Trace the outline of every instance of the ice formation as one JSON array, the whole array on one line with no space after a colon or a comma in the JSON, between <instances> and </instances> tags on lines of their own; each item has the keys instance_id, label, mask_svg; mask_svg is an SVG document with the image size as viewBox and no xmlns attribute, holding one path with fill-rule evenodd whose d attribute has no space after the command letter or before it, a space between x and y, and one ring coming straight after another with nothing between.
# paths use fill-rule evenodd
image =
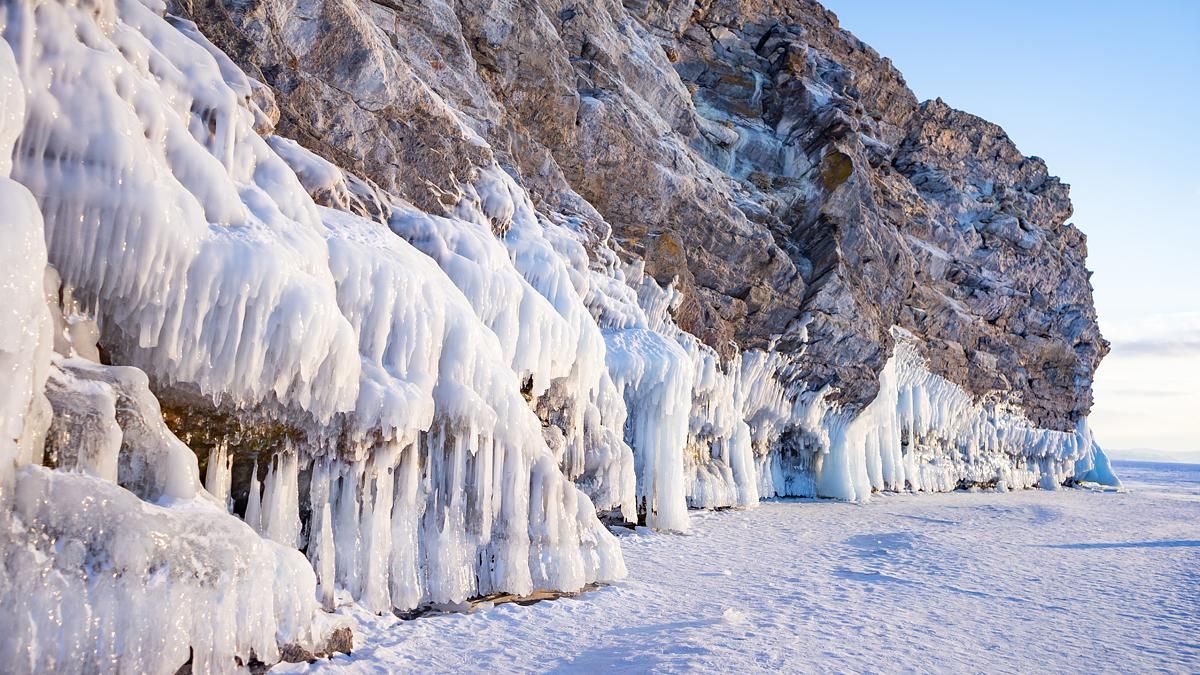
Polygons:
<instances>
[{"instance_id":1,"label":"ice formation","mask_svg":"<svg viewBox=\"0 0 1200 675\"><path fill-rule=\"evenodd\" d=\"M0 42L0 159L0 219L5 235L4 286L6 321L0 344L0 362L7 377L1 413L5 432L0 441L0 548L4 569L0 577L0 648L13 672L116 670L124 672L166 672L190 658L200 671L222 672L234 668L234 655L274 660L281 642L314 643L319 629L311 572L298 552L263 540L217 506L198 487L195 456L166 430L144 375L134 369L103 366L52 353L56 323L61 324L60 336L80 335L55 318L46 291L57 297L57 278L47 272L41 213L30 191L8 178L12 144L22 127L27 109L17 64L8 42ZM43 444L60 471L41 466ZM95 345L81 345L71 353L91 353Z\"/></svg>"},{"instance_id":2,"label":"ice formation","mask_svg":"<svg viewBox=\"0 0 1200 675\"><path fill-rule=\"evenodd\" d=\"M3 411L22 464L41 464L38 424L48 418L42 388L55 395L48 459L59 471L30 466L16 483L31 496L13 505L15 519L63 544L75 536L87 554L41 555L36 568L13 556L6 604L48 565L69 572L77 584L106 569L86 556L99 555L119 573L122 588L70 593L81 607L54 605L13 614L36 622L9 633L11 653L29 653L28 671L60 663L71 667L163 671L191 658L203 670L233 668L233 657L273 660L283 642L313 643L318 594L328 608L335 583L378 612L499 591L526 593L542 587L571 589L624 574L617 542L600 524L591 501L563 476L521 391L522 376L543 392L576 369L577 354L554 294L575 291L545 278L537 295L520 275L507 277L527 300L517 311L486 323L436 262L379 224L315 205L290 167L255 130L249 82L191 27L139 2L96 2L77 8L51 2L4 7L6 91L31 91L27 115L18 96L5 97L5 138L15 159L4 216L21 265L13 265L14 287L29 286L30 307L14 307L15 343L3 347L15 376L26 381ZM245 411L247 421L272 416L303 432L301 443L275 446L245 484L244 525L228 514L234 473L224 444L211 452L202 491L195 456L164 427L150 383L205 395L218 410ZM42 289L48 254L65 292L98 319L101 341L126 368L51 360L51 320ZM113 655L95 629L120 637L141 627L152 644ZM119 628L38 625L36 616L100 616ZM112 606L114 597L153 593L162 584L162 607ZM132 558L119 553L149 536L149 527L176 535ZM106 508L93 512L58 495L68 479L79 499L103 498ZM210 623L186 619L216 601ZM508 310L511 286L495 296L497 310ZM575 295L576 326L589 315ZM597 386L601 366L578 378ZM484 268L476 280L506 279ZM221 545L199 536L207 528ZM592 322L593 345L603 344ZM542 316L547 330L532 330Z\"/></svg>"},{"instance_id":3,"label":"ice formation","mask_svg":"<svg viewBox=\"0 0 1200 675\"><path fill-rule=\"evenodd\" d=\"M977 402L959 386L931 373L915 348L914 337L898 328L892 331L898 342L880 377L879 393L869 406L852 416L825 402L822 391L810 400L798 401L796 417L808 417L807 432L774 459L765 478L775 494L865 500L875 491L949 491L961 486L987 485L1001 489L1039 486L1050 490L1073 479L1119 484L1083 418L1072 433L1038 428L1011 406L996 402Z\"/></svg>"},{"instance_id":4,"label":"ice formation","mask_svg":"<svg viewBox=\"0 0 1200 675\"><path fill-rule=\"evenodd\" d=\"M1013 407L978 400L927 370L909 336L899 333L874 403L854 414L784 377L791 357L753 350L724 359L671 319L679 295L620 259L608 239L568 218L539 212L521 186L497 165L470 177L450 214L429 215L265 128L255 95L260 88L189 24L152 0L21 1L0 5L0 292L0 366L7 383L0 395L0 651L13 671L171 671L190 658L199 672L231 670L253 657L272 662L287 643L316 648L325 639L339 589L376 613L458 602L495 591L572 590L625 575L620 548L596 512L680 533L688 528L688 508L751 506L764 496L799 495L865 500L876 490L948 490L964 484L1052 487L1070 479L1117 481L1083 421L1073 434L1036 429ZM165 422L159 399L196 409L220 438L190 447Z\"/></svg>"}]
</instances>

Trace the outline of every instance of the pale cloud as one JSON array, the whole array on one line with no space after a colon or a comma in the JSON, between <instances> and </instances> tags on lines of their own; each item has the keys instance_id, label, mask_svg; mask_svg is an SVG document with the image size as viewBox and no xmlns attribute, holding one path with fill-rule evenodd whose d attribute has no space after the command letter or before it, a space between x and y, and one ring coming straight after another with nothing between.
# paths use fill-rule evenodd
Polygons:
<instances>
[{"instance_id":1,"label":"pale cloud","mask_svg":"<svg viewBox=\"0 0 1200 675\"><path fill-rule=\"evenodd\" d=\"M1169 398L1187 396L1188 392L1179 390L1153 389L1126 388L1124 389L1116 389L1111 393L1126 397L1153 398Z\"/></svg>"},{"instance_id":2,"label":"pale cloud","mask_svg":"<svg viewBox=\"0 0 1200 675\"><path fill-rule=\"evenodd\" d=\"M1163 357L1185 357L1200 358L1200 335L1177 338L1153 338L1112 342L1112 356Z\"/></svg>"},{"instance_id":3,"label":"pale cloud","mask_svg":"<svg viewBox=\"0 0 1200 675\"><path fill-rule=\"evenodd\" d=\"M1160 313L1126 317L1116 320L1101 316L1101 327L1104 334L1115 345L1146 342L1153 343L1195 343L1200 340L1200 311L1184 311L1182 312Z\"/></svg>"},{"instance_id":4,"label":"pale cloud","mask_svg":"<svg viewBox=\"0 0 1200 675\"><path fill-rule=\"evenodd\" d=\"M1123 357L1200 358L1200 312L1189 311L1139 316L1121 321L1101 321L1102 330L1112 345L1111 359Z\"/></svg>"}]
</instances>

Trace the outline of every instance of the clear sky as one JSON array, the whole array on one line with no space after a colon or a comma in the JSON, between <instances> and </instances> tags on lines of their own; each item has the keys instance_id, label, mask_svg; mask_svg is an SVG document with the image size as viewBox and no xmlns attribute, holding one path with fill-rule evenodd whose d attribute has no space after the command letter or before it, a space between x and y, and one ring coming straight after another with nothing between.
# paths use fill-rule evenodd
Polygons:
<instances>
[{"instance_id":1,"label":"clear sky","mask_svg":"<svg viewBox=\"0 0 1200 675\"><path fill-rule=\"evenodd\" d=\"M1007 0L987 3L961 0L823 0L847 28L896 64L919 99L940 97L950 105L1001 124L1025 154L1040 156L1071 188L1075 223L1087 234L1100 324L1114 348L1096 375L1096 403L1090 420L1102 446L1117 449L1150 448L1174 452L1178 459L1200 457L1200 23L1200 0Z\"/></svg>"}]
</instances>

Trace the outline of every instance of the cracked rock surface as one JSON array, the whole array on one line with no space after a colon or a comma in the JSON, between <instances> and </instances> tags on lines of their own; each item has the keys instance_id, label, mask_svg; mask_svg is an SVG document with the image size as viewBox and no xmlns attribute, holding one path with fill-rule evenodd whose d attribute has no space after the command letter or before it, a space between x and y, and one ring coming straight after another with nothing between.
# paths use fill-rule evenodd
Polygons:
<instances>
[{"instance_id":1,"label":"cracked rock surface","mask_svg":"<svg viewBox=\"0 0 1200 675\"><path fill-rule=\"evenodd\" d=\"M1096 324L1083 234L1070 223L1069 187L1050 175L1041 159L1022 155L1000 127L936 101L918 102L892 63L839 26L834 14L809 0L530 0L518 3L472 0L175 0L169 10L189 20L270 91L256 92L264 123L373 184L435 214L453 209L481 168L497 160L533 197L541 212L611 236L627 259L644 258L647 271L663 284L674 280L684 299L674 311L677 323L726 355L771 344L802 356L790 376L814 390L829 384L835 400L854 410L871 400L891 346L890 327L896 324L923 338L932 369L974 393L1018 403L1039 426L1067 430L1092 407L1091 376L1108 348Z\"/></svg>"}]
</instances>

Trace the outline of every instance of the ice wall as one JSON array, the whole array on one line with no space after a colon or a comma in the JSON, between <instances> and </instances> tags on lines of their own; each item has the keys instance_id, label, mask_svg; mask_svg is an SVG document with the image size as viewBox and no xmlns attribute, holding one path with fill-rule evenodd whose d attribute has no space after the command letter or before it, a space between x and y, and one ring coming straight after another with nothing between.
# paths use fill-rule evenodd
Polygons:
<instances>
[{"instance_id":1,"label":"ice wall","mask_svg":"<svg viewBox=\"0 0 1200 675\"><path fill-rule=\"evenodd\" d=\"M81 3L14 3L7 10L6 40L17 46L22 78L30 94L29 115L14 154L14 176L37 196L45 219L49 257L81 304L101 308L101 329L124 361L167 383L190 383L205 394L248 407L269 398L323 420L353 406L359 373L353 332L339 314L315 208L286 166L254 131L252 111L242 105L250 91L243 75L218 65L212 54L138 1Z\"/></svg>"},{"instance_id":2,"label":"ice wall","mask_svg":"<svg viewBox=\"0 0 1200 675\"><path fill-rule=\"evenodd\" d=\"M42 233L42 217L35 200L25 187L10 179L12 148L23 126L25 111L24 90L12 52L7 43L0 43L0 151L0 229L4 242L0 249L0 369L5 384L0 389L0 510L12 496L12 466L26 464L33 460L49 421L49 405L43 393L49 367L49 356L52 346L50 314L45 305L43 287L47 256Z\"/></svg>"},{"instance_id":3,"label":"ice wall","mask_svg":"<svg viewBox=\"0 0 1200 675\"><path fill-rule=\"evenodd\" d=\"M775 494L865 500L875 491L948 491L964 486L993 486L999 489L1035 487L1051 489L1073 480L1087 480L1110 485L1120 485L1083 418L1072 433L1037 428L1014 407L998 402L977 401L959 386L931 373L918 351L915 338L901 329L892 329L897 346L880 375L879 393L869 406L852 416L825 402L823 395L797 401L795 419L808 418L805 432L767 467Z\"/></svg>"},{"instance_id":4,"label":"ice wall","mask_svg":"<svg viewBox=\"0 0 1200 675\"><path fill-rule=\"evenodd\" d=\"M431 216L380 190L358 195L364 183L287 139L270 138L270 143L299 175L309 193L344 212L362 211L355 204L379 202L378 216L390 229L435 261L467 299L478 318L498 337L503 355L545 423L546 437L564 473L586 489L601 510L613 509L632 521L640 509L655 528L685 530L687 507L749 505L758 501L749 418L759 410L746 410L751 391L773 381L771 372L761 367L741 374L741 358L725 364L715 352L676 326L670 316L676 294L643 275L640 267L624 268L603 240L591 239L568 220L552 221L538 214L524 191L498 167L481 171L451 215ZM779 408L782 396L770 403Z\"/></svg>"},{"instance_id":5,"label":"ice wall","mask_svg":"<svg viewBox=\"0 0 1200 675\"><path fill-rule=\"evenodd\" d=\"M28 655L16 670L73 669L172 670L191 654L200 671L232 669L234 656L271 661L286 640L311 645L318 597L329 609L337 586L378 612L499 591L570 590L625 574L617 541L599 522L593 502L562 475L561 465L583 473L582 443L556 457L522 391L540 396L561 380L577 401L602 401L603 341L560 262L558 277L543 270L554 249L526 232L530 281L518 274L490 230L461 230L478 245L447 271L384 226L315 205L294 171L257 132L250 82L186 22L164 20L161 6L118 0L79 3L20 2L1 7L4 167L23 185L3 179L3 207L9 322L0 351L15 384L3 398L3 506L28 529L3 541L8 574L4 607L15 607L4 653ZM199 488L196 457L166 429L149 386L207 397L216 411L254 422L273 417L301 434L283 436L248 482L244 523L229 515L234 472L224 444L208 458L207 491ZM41 290L48 257L64 283L63 295L96 317L106 357L138 368L51 362L52 324ZM42 462L48 371L55 414L45 467L8 468ZM61 572L57 587L36 588L35 580Z\"/></svg>"},{"instance_id":6,"label":"ice wall","mask_svg":"<svg viewBox=\"0 0 1200 675\"><path fill-rule=\"evenodd\" d=\"M526 193L499 166L480 173L451 214L437 216L424 213L397 197L374 188L287 139L269 137L268 142L295 171L310 194L334 208L349 213L367 211L440 267L500 345L499 359L517 375L520 392L531 401L545 424L545 438L565 475L580 482L599 509L620 511L629 520L636 519L631 450L613 430L622 426L626 412L605 367L605 343L598 325L584 302L597 278L607 279L590 268L584 237L576 230L550 221L536 212ZM358 206L366 202L376 205L372 209Z\"/></svg>"},{"instance_id":7,"label":"ice wall","mask_svg":"<svg viewBox=\"0 0 1200 675\"><path fill-rule=\"evenodd\" d=\"M70 353L70 332L61 317L56 322L47 301L57 304L57 276L47 272L42 217L33 195L8 177L12 145L25 120L24 90L9 43L0 40L0 226L5 245L0 247L4 322L0 340L0 368L5 374L0 416L0 588L0 649L9 672L169 672L191 657L197 672L232 672L236 655L274 660L280 643L315 644L313 575L298 552L269 545L197 493L194 455L165 429L157 406L140 371L104 367L52 354L57 322L63 347ZM42 468L43 438L46 449L62 470Z\"/></svg>"},{"instance_id":8,"label":"ice wall","mask_svg":"<svg viewBox=\"0 0 1200 675\"><path fill-rule=\"evenodd\" d=\"M380 225L339 211L322 208L339 300L360 339L364 377L360 398L348 420L359 451L353 463L334 462L339 478L332 537L338 551L359 531L353 556L362 562L342 568L341 579L346 586L370 595L368 586L379 577L370 566L385 570L389 558L416 561L414 568L390 571L394 592L406 599L390 604L406 610L423 601L448 603L499 590L527 593L536 588L578 588L592 580L618 577L625 573L614 538L600 526L590 500L566 480L544 442L541 425L522 395L518 374L505 366L503 342L479 320L468 301L432 260ZM397 498L422 502L411 512L394 508ZM422 461L404 459L416 452ZM421 513L417 525L408 519ZM348 457L344 444L338 456Z\"/></svg>"},{"instance_id":9,"label":"ice wall","mask_svg":"<svg viewBox=\"0 0 1200 675\"><path fill-rule=\"evenodd\" d=\"M550 276L540 264L549 249L527 263L541 271L538 290L515 272L490 230L444 227L456 258L443 270L396 235L370 221L315 205L293 169L256 133L250 83L187 23L164 21L153 8L129 1L94 3L98 14L53 3L16 7L5 33L12 43L29 45L21 65L27 86L37 94L16 151L16 174L41 200L52 262L76 297L97 308L105 343L118 359L144 368L160 387L189 386L234 410L270 411L310 435L299 463L327 455L348 463L339 472L370 462L380 476L393 470L373 456L377 450L420 448L424 470L422 543L440 541L421 554L419 599L447 603L494 590L531 591L534 584L566 589L621 573L616 544L550 463L538 421L521 397L521 378L531 379L534 396L595 360L578 351L602 347L597 329L580 338L587 315L565 274ZM294 547L300 544L300 495L292 485L278 483L300 470L289 462L271 463L262 493L252 490L253 522L263 535ZM481 200L493 218L513 216L502 197ZM391 543L377 538L362 559L392 556ZM357 590L366 571L342 565L345 582ZM582 387L595 387L600 367L576 376ZM316 162L305 167L308 180L326 180ZM354 507L378 520L379 506L365 502ZM219 470L210 488L224 493ZM545 502L529 507L534 493Z\"/></svg>"}]
</instances>

